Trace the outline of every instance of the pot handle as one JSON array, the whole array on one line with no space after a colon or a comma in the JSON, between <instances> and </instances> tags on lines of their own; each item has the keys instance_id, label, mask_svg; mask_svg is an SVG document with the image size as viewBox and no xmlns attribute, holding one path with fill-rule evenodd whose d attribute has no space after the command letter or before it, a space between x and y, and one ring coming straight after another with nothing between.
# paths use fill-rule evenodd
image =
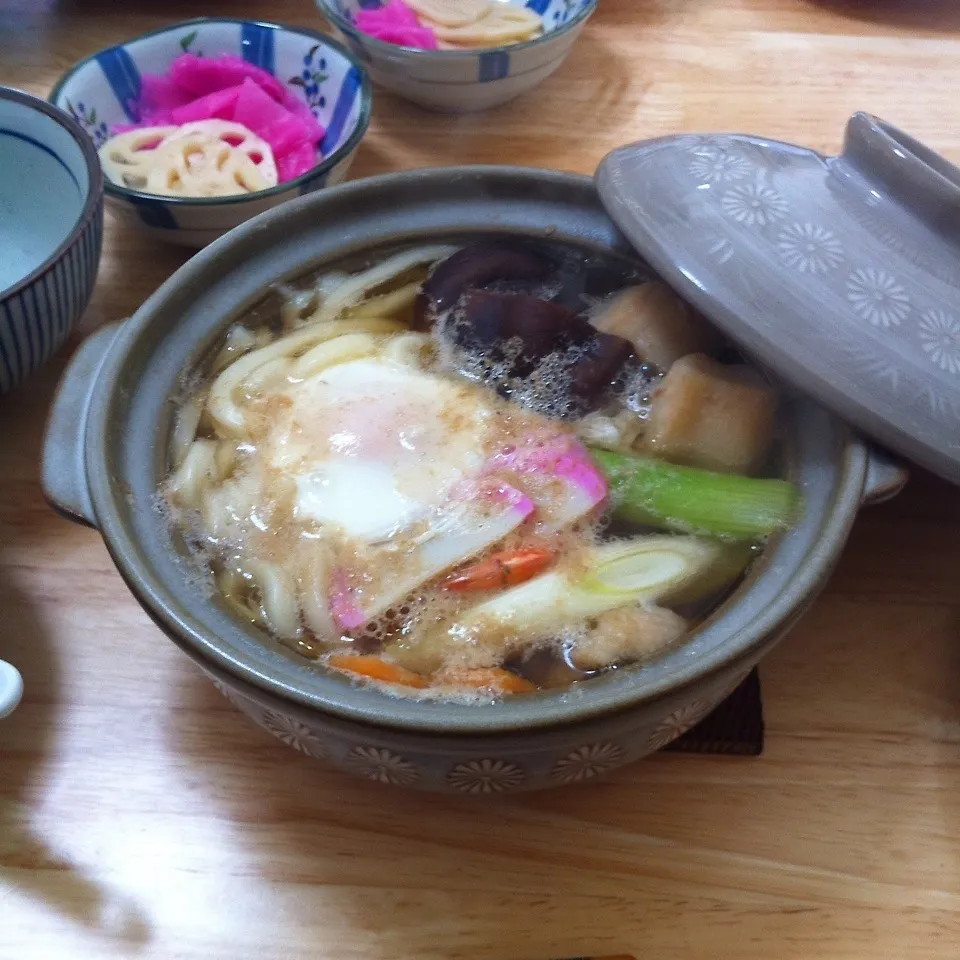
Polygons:
<instances>
[{"instance_id":1,"label":"pot handle","mask_svg":"<svg viewBox=\"0 0 960 960\"><path fill-rule=\"evenodd\" d=\"M868 459L866 475L861 496L861 505L866 506L882 503L894 497L902 491L909 479L909 470L902 462L881 448L870 445L868 449Z\"/></svg>"},{"instance_id":2,"label":"pot handle","mask_svg":"<svg viewBox=\"0 0 960 960\"><path fill-rule=\"evenodd\" d=\"M120 329L120 322L103 326L84 340L69 362L61 378L48 416L43 443L41 467L41 485L44 496L52 507L64 517L87 526L96 527L96 519L88 488L85 464L85 439L89 409L102 364Z\"/></svg>"}]
</instances>

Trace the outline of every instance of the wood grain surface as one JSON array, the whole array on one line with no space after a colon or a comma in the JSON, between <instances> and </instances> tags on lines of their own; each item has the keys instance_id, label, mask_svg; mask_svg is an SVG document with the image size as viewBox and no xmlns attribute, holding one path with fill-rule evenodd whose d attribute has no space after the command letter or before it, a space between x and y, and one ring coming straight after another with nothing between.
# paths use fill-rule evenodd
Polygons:
<instances>
[{"instance_id":1,"label":"wood grain surface","mask_svg":"<svg viewBox=\"0 0 960 960\"><path fill-rule=\"evenodd\" d=\"M954 960L960 949L960 492L920 472L899 500L864 512L838 571L822 599L762 668L769 745L762 759L659 756L593 785L490 803L415 795L348 779L278 744L236 712L152 625L120 581L97 534L60 520L45 506L37 485L43 418L67 351L0 406L0 651L23 670L27 694L17 713L0 724L0 956L5 960L107 960L111 958L532 960L620 953L666 960ZM625 141L689 129L755 132L835 151L848 113L870 109L960 161L960 4L925 0L604 0L564 67L536 95L484 115L454 118L429 115L376 91L373 124L354 165L354 176L431 165L497 161L591 172L605 151ZM195 4L177 0L0 0L0 82L46 95L60 71L94 49L199 13L242 15L318 26L310 0ZM98 287L77 337L128 313L186 258L109 223Z\"/></svg>"}]
</instances>

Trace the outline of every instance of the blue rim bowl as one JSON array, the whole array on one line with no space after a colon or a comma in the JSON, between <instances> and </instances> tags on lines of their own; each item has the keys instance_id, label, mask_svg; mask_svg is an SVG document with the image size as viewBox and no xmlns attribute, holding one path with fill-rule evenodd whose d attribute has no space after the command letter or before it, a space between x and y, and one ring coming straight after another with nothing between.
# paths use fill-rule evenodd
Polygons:
<instances>
[{"instance_id":1,"label":"blue rim bowl","mask_svg":"<svg viewBox=\"0 0 960 960\"><path fill-rule=\"evenodd\" d=\"M537 86L561 65L586 22L598 7L598 0L513 0L515 5L524 5L544 18L545 32L532 41L491 47L456 50L426 50L387 43L359 31L354 24L355 11L384 5L384 0L315 0L318 10L337 29L353 52L366 64L374 80L399 95L429 109L451 112L463 112L481 110L504 103Z\"/></svg>"},{"instance_id":2,"label":"blue rim bowl","mask_svg":"<svg viewBox=\"0 0 960 960\"><path fill-rule=\"evenodd\" d=\"M86 132L97 149L104 144L114 126L138 121L142 75L163 73L177 56L187 52L210 56L232 53L272 74L305 103L327 132L321 146L322 159L302 176L256 193L225 197L162 197L107 180L104 187L112 210L130 214L142 225L175 242L208 241L247 219L286 200L341 181L369 125L372 97L369 76L359 60L348 50L324 34L311 29L228 17L203 17L167 26L99 51L79 61L63 74L48 96L51 102L69 113Z\"/></svg>"}]
</instances>

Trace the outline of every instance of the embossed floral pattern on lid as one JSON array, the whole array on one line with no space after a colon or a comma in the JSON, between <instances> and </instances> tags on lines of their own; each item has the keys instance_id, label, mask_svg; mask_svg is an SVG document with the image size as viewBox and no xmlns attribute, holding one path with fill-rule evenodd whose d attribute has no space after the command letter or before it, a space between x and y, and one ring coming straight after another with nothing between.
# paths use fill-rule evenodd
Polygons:
<instances>
[{"instance_id":1,"label":"embossed floral pattern on lid","mask_svg":"<svg viewBox=\"0 0 960 960\"><path fill-rule=\"evenodd\" d=\"M847 298L856 314L873 325L881 327L897 326L904 321L911 311L910 299L905 289L892 275L881 269L868 267L855 270L849 276L846 284Z\"/></svg>"}]
</instances>

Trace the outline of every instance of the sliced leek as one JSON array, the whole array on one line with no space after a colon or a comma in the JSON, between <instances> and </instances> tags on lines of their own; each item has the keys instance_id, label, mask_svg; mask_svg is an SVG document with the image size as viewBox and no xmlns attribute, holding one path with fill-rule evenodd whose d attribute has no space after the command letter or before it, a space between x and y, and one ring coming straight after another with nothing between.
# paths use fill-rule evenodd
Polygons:
<instances>
[{"instance_id":1,"label":"sliced leek","mask_svg":"<svg viewBox=\"0 0 960 960\"><path fill-rule=\"evenodd\" d=\"M432 674L449 659L467 651L484 635L499 637L507 648L519 649L531 642L554 636L566 628L615 609L634 603L653 603L680 593L694 597L699 580L712 585L711 568L723 559L726 547L719 542L687 536L653 535L595 546L589 553L584 564L575 569L555 569L497 595L463 613L452 628L429 635L417 642L399 641L389 646L387 656L408 668Z\"/></svg>"},{"instance_id":2,"label":"sliced leek","mask_svg":"<svg viewBox=\"0 0 960 960\"><path fill-rule=\"evenodd\" d=\"M774 479L759 479L674 465L656 459L591 449L593 459L608 481L616 515L631 522L666 529L738 540L758 539L791 526L802 511L802 497L796 487L787 481Z\"/></svg>"}]
</instances>

